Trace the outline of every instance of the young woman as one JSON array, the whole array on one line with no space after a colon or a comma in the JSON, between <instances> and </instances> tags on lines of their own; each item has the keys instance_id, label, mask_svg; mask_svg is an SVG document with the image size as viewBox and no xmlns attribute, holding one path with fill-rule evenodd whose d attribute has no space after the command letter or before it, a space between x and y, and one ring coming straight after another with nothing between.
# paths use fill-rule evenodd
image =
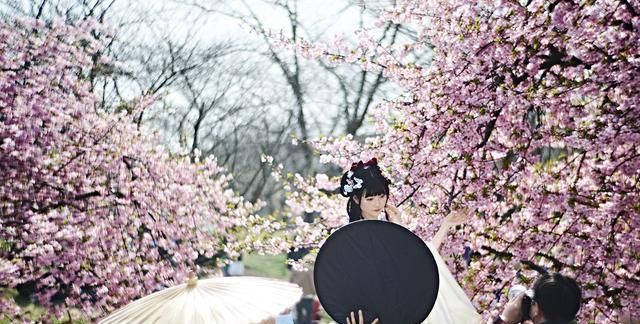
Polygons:
<instances>
[{"instance_id":1,"label":"young woman","mask_svg":"<svg viewBox=\"0 0 640 324\"><path fill-rule=\"evenodd\" d=\"M361 220L375 220L383 218L396 223L402 225L400 214L395 206L388 204L390 181L383 176L375 158L365 163L361 161L352 165L351 169L344 174L341 180L341 194L348 198L347 207L350 222ZM440 228L431 241L426 243L434 256L439 272L440 286L435 306L424 323L432 324L439 323L481 323L482 319L464 292L451 273L438 252L439 248L451 227L461 224L466 220L466 215L462 213L452 213L446 217ZM351 322L355 323L355 319Z\"/></svg>"}]
</instances>

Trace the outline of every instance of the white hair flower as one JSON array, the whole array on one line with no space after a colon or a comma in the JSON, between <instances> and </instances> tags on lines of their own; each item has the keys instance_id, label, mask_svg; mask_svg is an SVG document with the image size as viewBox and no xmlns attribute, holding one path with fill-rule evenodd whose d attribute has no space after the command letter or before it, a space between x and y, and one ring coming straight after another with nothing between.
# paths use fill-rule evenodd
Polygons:
<instances>
[{"instance_id":1,"label":"white hair flower","mask_svg":"<svg viewBox=\"0 0 640 324\"><path fill-rule=\"evenodd\" d=\"M349 176L346 181L346 183L343 187L343 191L345 195L350 193L354 191L356 189L361 189L363 186L363 180L359 178L355 177L352 178L352 180Z\"/></svg>"},{"instance_id":2,"label":"white hair flower","mask_svg":"<svg viewBox=\"0 0 640 324\"><path fill-rule=\"evenodd\" d=\"M353 179L355 182L355 184L353 186L354 189L358 189L362 188L363 180L359 178L354 177Z\"/></svg>"}]
</instances>

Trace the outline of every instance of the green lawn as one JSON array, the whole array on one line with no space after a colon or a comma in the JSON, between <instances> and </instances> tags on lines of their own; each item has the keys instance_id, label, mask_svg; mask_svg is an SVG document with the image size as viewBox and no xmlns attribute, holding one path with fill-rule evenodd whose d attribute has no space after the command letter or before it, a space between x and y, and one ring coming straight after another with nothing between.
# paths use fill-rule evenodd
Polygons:
<instances>
[{"instance_id":1,"label":"green lawn","mask_svg":"<svg viewBox=\"0 0 640 324\"><path fill-rule=\"evenodd\" d=\"M290 271L286 265L286 254L275 255L261 255L249 254L243 256L243 260L245 267L245 275L265 277L288 280L290 275Z\"/></svg>"}]
</instances>

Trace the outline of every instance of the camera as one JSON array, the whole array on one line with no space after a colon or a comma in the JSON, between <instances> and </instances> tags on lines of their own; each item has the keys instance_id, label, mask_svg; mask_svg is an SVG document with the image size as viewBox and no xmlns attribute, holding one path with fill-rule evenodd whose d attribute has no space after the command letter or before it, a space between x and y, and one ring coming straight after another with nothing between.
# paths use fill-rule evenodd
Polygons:
<instances>
[{"instance_id":1,"label":"camera","mask_svg":"<svg viewBox=\"0 0 640 324\"><path fill-rule=\"evenodd\" d=\"M530 319L530 315L529 317L531 307L533 302L531 297L526 293L525 294L522 299L521 310L521 316L520 322L523 322Z\"/></svg>"},{"instance_id":2,"label":"camera","mask_svg":"<svg viewBox=\"0 0 640 324\"><path fill-rule=\"evenodd\" d=\"M530 319L530 310L533 302L532 298L533 294L533 291L529 290L524 286L520 285L513 285L509 290L508 295L508 299L511 300L517 297L520 293L524 292L524 295L521 301L521 317L519 323L523 322Z\"/></svg>"}]
</instances>

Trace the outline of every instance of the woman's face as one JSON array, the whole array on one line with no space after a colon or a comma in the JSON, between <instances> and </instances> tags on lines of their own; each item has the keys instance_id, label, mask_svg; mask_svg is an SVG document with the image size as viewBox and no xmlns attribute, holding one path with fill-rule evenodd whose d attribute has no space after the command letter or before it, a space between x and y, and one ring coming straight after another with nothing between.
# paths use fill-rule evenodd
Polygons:
<instances>
[{"instance_id":1,"label":"woman's face","mask_svg":"<svg viewBox=\"0 0 640 324\"><path fill-rule=\"evenodd\" d=\"M360 200L360 206L362 213L363 219L373 220L377 220L380 213L384 212L387 201L388 196L384 194L375 196L363 197Z\"/></svg>"}]
</instances>

